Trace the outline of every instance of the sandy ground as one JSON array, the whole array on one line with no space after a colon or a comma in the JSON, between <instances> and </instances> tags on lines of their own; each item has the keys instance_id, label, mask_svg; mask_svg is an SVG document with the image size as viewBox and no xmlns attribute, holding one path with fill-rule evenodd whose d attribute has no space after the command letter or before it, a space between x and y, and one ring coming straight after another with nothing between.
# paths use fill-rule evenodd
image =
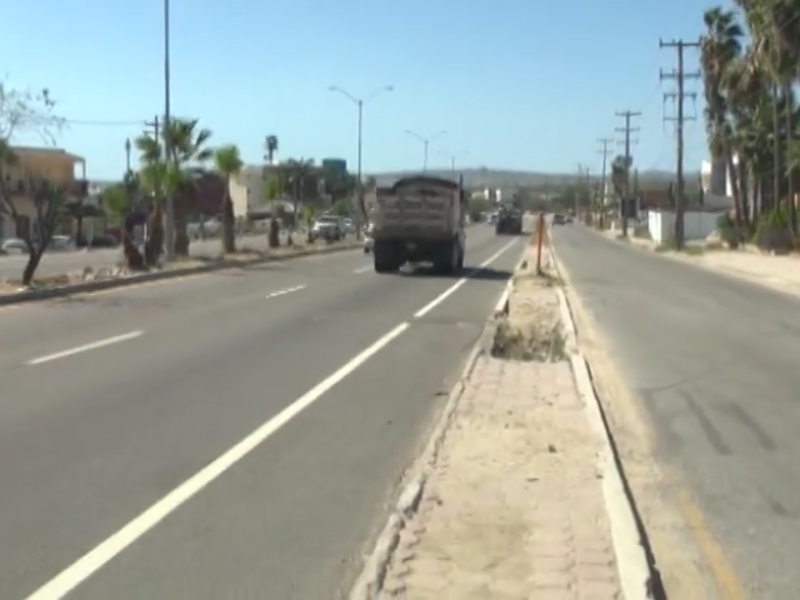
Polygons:
<instances>
[{"instance_id":1,"label":"sandy ground","mask_svg":"<svg viewBox=\"0 0 800 600\"><path fill-rule=\"evenodd\" d=\"M383 596L416 600L559 599L595 598L609 600L620 597L616 565L603 496L597 456L601 441L591 430L563 347L554 282L525 272L517 275L512 299L508 334L520 329L527 344L517 338L500 346L516 356L526 352L531 361L507 360L484 355L475 366L429 478L419 511L404 529L387 575Z\"/></svg>"}]
</instances>

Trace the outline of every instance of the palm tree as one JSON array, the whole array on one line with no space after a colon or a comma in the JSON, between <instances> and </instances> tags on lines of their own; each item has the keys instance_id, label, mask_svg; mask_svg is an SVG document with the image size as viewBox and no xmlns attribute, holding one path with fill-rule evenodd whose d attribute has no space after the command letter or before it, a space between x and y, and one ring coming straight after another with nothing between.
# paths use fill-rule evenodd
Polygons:
<instances>
[{"instance_id":1,"label":"palm tree","mask_svg":"<svg viewBox=\"0 0 800 600\"><path fill-rule=\"evenodd\" d=\"M784 122L785 146L787 150L792 146L795 123L793 85L798 80L800 60L800 41L797 37L800 33L800 3L796 0L763 0L756 3L756 12L760 16L763 27L761 31L763 38L774 41L771 55L776 79L781 84L784 106ZM787 187L791 229L793 235L797 237L798 229L797 214L794 196L794 166L787 161L786 167Z\"/></svg>"},{"instance_id":2,"label":"palm tree","mask_svg":"<svg viewBox=\"0 0 800 600\"><path fill-rule=\"evenodd\" d=\"M164 158L163 147L160 140L145 133L134 140L134 145L139 153L139 164L138 179L142 192L145 205L149 207L149 213L145 250L144 263L149 266L155 265L163 252L164 236L164 204L166 195L167 164Z\"/></svg>"},{"instance_id":3,"label":"palm tree","mask_svg":"<svg viewBox=\"0 0 800 600\"><path fill-rule=\"evenodd\" d=\"M301 158L299 159L289 159L286 164L288 175L288 182L292 194L293 202L293 215L295 222L295 226L299 221L299 205L305 203L307 187L309 187L309 181L315 170L314 159L309 159Z\"/></svg>"},{"instance_id":4,"label":"palm tree","mask_svg":"<svg viewBox=\"0 0 800 600\"><path fill-rule=\"evenodd\" d=\"M224 253L232 253L236 251L234 222L235 218L232 200L230 196L230 187L232 178L240 172L243 166L238 147L234 145L226 145L216 150L214 154L214 161L216 169L226 181L224 196L222 203L222 240Z\"/></svg>"},{"instance_id":5,"label":"palm tree","mask_svg":"<svg viewBox=\"0 0 800 600\"><path fill-rule=\"evenodd\" d=\"M195 185L187 171L191 168L201 166L214 157L214 150L207 146L212 134L210 130L198 127L199 123L198 119L172 119L163 134L169 148L166 173L167 194L177 195L182 188L187 191L180 200L175 202L175 254L179 256L187 256L189 252L188 218L192 208L189 204L192 197L191 191L185 188Z\"/></svg>"},{"instance_id":6,"label":"palm tree","mask_svg":"<svg viewBox=\"0 0 800 600\"><path fill-rule=\"evenodd\" d=\"M730 91L728 78L734 64L742 55L742 38L744 33L733 12L716 7L704 12L704 22L706 31L701 40L701 64L703 75L706 104L706 123L709 146L712 156L720 156L724 158L734 201L736 224L741 223L742 213L738 181L734 160L733 143L733 127L731 123L729 99L725 91Z\"/></svg>"},{"instance_id":7,"label":"palm tree","mask_svg":"<svg viewBox=\"0 0 800 600\"><path fill-rule=\"evenodd\" d=\"M269 166L273 165L274 161L275 155L279 149L279 140L277 136L273 134L266 136L265 145L265 150L266 154L265 157Z\"/></svg>"}]
</instances>

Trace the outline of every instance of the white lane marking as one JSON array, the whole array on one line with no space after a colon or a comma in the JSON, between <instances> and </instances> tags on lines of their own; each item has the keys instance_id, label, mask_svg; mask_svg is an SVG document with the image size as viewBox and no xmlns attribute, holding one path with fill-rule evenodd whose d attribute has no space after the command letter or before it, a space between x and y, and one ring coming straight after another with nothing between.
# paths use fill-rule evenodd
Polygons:
<instances>
[{"instance_id":1,"label":"white lane marking","mask_svg":"<svg viewBox=\"0 0 800 600\"><path fill-rule=\"evenodd\" d=\"M423 307L412 316L416 319L423 317L435 308L456 291L465 284L477 273L482 269L488 266L516 244L519 240L512 240L476 268L471 271L442 294Z\"/></svg>"},{"instance_id":2,"label":"white lane marking","mask_svg":"<svg viewBox=\"0 0 800 600\"><path fill-rule=\"evenodd\" d=\"M374 268L372 264L368 265L366 265L362 267L355 269L353 273L358 274L364 273L370 271Z\"/></svg>"},{"instance_id":3,"label":"white lane marking","mask_svg":"<svg viewBox=\"0 0 800 600\"><path fill-rule=\"evenodd\" d=\"M409 328L409 322L402 322L348 362L265 423L218 458L181 484L86 554L30 595L26 600L57 600L64 597L173 512L250 453L343 380Z\"/></svg>"},{"instance_id":4,"label":"white lane marking","mask_svg":"<svg viewBox=\"0 0 800 600\"><path fill-rule=\"evenodd\" d=\"M101 348L133 339L137 338L143 335L144 331L134 331L129 333L108 338L76 347L56 353L44 356L28 361L26 365L31 366L38 365L85 352Z\"/></svg>"},{"instance_id":5,"label":"white lane marking","mask_svg":"<svg viewBox=\"0 0 800 600\"><path fill-rule=\"evenodd\" d=\"M306 285L301 285L274 292L267 295L266 294L266 298L269 299L277 297L305 289Z\"/></svg>"},{"instance_id":6,"label":"white lane marking","mask_svg":"<svg viewBox=\"0 0 800 600\"><path fill-rule=\"evenodd\" d=\"M355 371L369 359L391 343L410 327L409 322L403 322L378 339L370 346L265 423L218 458L195 474L76 561L67 567L29 596L25 600L60 600L89 578L172 513L249 454L339 383ZM469 276L454 284L414 316L425 314L461 287ZM481 264L472 274L487 266L512 247L517 240L513 240Z\"/></svg>"}]
</instances>

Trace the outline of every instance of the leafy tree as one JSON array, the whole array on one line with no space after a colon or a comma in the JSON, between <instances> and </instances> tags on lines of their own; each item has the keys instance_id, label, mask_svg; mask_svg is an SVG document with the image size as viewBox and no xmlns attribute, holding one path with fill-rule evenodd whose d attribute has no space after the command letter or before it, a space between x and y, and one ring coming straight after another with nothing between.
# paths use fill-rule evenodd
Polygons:
<instances>
[{"instance_id":1,"label":"leafy tree","mask_svg":"<svg viewBox=\"0 0 800 600\"><path fill-rule=\"evenodd\" d=\"M19 188L6 178L13 169L19 173L25 171L19 155L13 147L13 141L19 135L34 134L48 144L53 144L64 123L63 119L55 115L55 103L48 89L36 90L20 90L9 87L5 81L0 81L0 214L10 215L16 223L23 215L20 201L23 196L29 198L33 205L34 231L24 227L21 233L28 250L28 258L22 274L22 282L25 287L31 285L40 262L58 226L66 213L67 190L61 189L33 173L27 173Z\"/></svg>"},{"instance_id":2,"label":"leafy tree","mask_svg":"<svg viewBox=\"0 0 800 600\"><path fill-rule=\"evenodd\" d=\"M236 251L235 236L235 218L232 200L230 196L230 186L232 178L241 171L243 164L238 147L234 145L227 145L215 150L214 159L216 170L225 178L226 183L222 205L222 228L223 252L232 253Z\"/></svg>"}]
</instances>

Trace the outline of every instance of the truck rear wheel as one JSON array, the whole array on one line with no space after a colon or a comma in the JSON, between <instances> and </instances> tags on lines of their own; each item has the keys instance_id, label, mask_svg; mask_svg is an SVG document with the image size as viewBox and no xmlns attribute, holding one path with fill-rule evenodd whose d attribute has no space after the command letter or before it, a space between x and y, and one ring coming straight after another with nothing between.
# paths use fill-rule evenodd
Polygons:
<instances>
[{"instance_id":1,"label":"truck rear wheel","mask_svg":"<svg viewBox=\"0 0 800 600\"><path fill-rule=\"evenodd\" d=\"M457 241L453 241L441 246L433 263L434 269L437 273L446 274L451 274L456 272L459 268L461 252L460 245Z\"/></svg>"},{"instance_id":2,"label":"truck rear wheel","mask_svg":"<svg viewBox=\"0 0 800 600\"><path fill-rule=\"evenodd\" d=\"M376 241L373 248L374 266L375 273L391 273L399 270L400 265L397 259L396 252L393 245Z\"/></svg>"}]
</instances>

